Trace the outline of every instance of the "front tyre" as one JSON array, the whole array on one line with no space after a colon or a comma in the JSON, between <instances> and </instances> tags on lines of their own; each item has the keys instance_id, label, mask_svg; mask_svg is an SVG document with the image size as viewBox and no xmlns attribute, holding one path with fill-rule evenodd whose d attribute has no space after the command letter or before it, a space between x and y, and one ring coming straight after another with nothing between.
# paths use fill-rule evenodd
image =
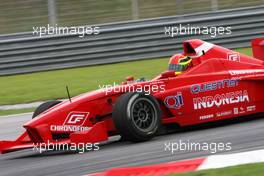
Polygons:
<instances>
[{"instance_id":1,"label":"front tyre","mask_svg":"<svg viewBox=\"0 0 264 176\"><path fill-rule=\"evenodd\" d=\"M146 141L152 139L157 133L159 129L161 122L161 111L159 105L157 101L153 96L149 95L145 95L144 93L134 92L129 92L120 96L117 101L113 109L113 119L115 126L120 133L121 137L133 142L137 142Z\"/></svg>"},{"instance_id":2,"label":"front tyre","mask_svg":"<svg viewBox=\"0 0 264 176\"><path fill-rule=\"evenodd\" d=\"M61 103L61 101L53 100L51 101L49 101L45 102L39 106L37 108L34 112L32 118L33 119L40 114L54 106L60 103Z\"/></svg>"}]
</instances>

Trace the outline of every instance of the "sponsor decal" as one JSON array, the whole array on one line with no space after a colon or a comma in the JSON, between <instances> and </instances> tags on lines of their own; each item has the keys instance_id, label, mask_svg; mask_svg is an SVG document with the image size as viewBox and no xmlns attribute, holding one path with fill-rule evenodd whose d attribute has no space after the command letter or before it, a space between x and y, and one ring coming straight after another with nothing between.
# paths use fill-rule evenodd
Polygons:
<instances>
[{"instance_id":1,"label":"sponsor decal","mask_svg":"<svg viewBox=\"0 0 264 176\"><path fill-rule=\"evenodd\" d=\"M89 112L71 112L71 114L70 112L65 120L64 125L75 125L82 126L85 122L89 114Z\"/></svg>"},{"instance_id":2,"label":"sponsor decal","mask_svg":"<svg viewBox=\"0 0 264 176\"><path fill-rule=\"evenodd\" d=\"M239 114L239 112L238 108L234 108L233 110L235 115Z\"/></svg>"},{"instance_id":3,"label":"sponsor decal","mask_svg":"<svg viewBox=\"0 0 264 176\"><path fill-rule=\"evenodd\" d=\"M262 72L263 74L264 70L262 69L252 69L248 70L230 70L229 72L233 77L233 75L237 75L252 74L261 73Z\"/></svg>"},{"instance_id":4,"label":"sponsor decal","mask_svg":"<svg viewBox=\"0 0 264 176\"><path fill-rule=\"evenodd\" d=\"M242 107L240 107L240 112L238 113L242 114L245 113L245 109Z\"/></svg>"},{"instance_id":5,"label":"sponsor decal","mask_svg":"<svg viewBox=\"0 0 264 176\"><path fill-rule=\"evenodd\" d=\"M204 115L199 117L200 120L211 119L209 118L214 118L214 114L210 114L208 115Z\"/></svg>"},{"instance_id":6,"label":"sponsor decal","mask_svg":"<svg viewBox=\"0 0 264 176\"><path fill-rule=\"evenodd\" d=\"M237 52L233 52L231 53L227 53L227 59L231 61L232 61L240 62L240 54Z\"/></svg>"},{"instance_id":7,"label":"sponsor decal","mask_svg":"<svg viewBox=\"0 0 264 176\"><path fill-rule=\"evenodd\" d=\"M90 127L83 126L89 115L89 112L70 112L66 118L63 124L64 125L51 125L50 128L51 131L71 132L78 131L85 131L90 129Z\"/></svg>"},{"instance_id":8,"label":"sponsor decal","mask_svg":"<svg viewBox=\"0 0 264 176\"><path fill-rule=\"evenodd\" d=\"M233 111L235 115L242 114L246 113L246 108L245 108L241 106L242 107L237 107L233 109Z\"/></svg>"},{"instance_id":9,"label":"sponsor decal","mask_svg":"<svg viewBox=\"0 0 264 176\"><path fill-rule=\"evenodd\" d=\"M229 111L217 112L216 115L217 117L221 117L231 115L232 114L232 110L227 110Z\"/></svg>"},{"instance_id":10,"label":"sponsor decal","mask_svg":"<svg viewBox=\"0 0 264 176\"><path fill-rule=\"evenodd\" d=\"M90 127L81 126L77 126L61 125L51 125L50 128L51 131L62 132L71 132L82 131L86 131L90 129Z\"/></svg>"},{"instance_id":11,"label":"sponsor decal","mask_svg":"<svg viewBox=\"0 0 264 176\"><path fill-rule=\"evenodd\" d=\"M178 109L182 107L184 105L182 93L177 93L177 95L173 96L169 96L165 98L164 102L167 107L169 108L173 108Z\"/></svg>"},{"instance_id":12,"label":"sponsor decal","mask_svg":"<svg viewBox=\"0 0 264 176\"><path fill-rule=\"evenodd\" d=\"M249 106L245 109L247 109L247 112L251 112L256 110L256 106L254 105L250 106Z\"/></svg>"},{"instance_id":13,"label":"sponsor decal","mask_svg":"<svg viewBox=\"0 0 264 176\"><path fill-rule=\"evenodd\" d=\"M191 93L193 94L197 94L203 92L212 91L214 90L223 89L227 87L227 88L234 87L238 85L239 79L226 79L228 80L223 80L211 82L202 84L198 84L192 85L190 89L191 89Z\"/></svg>"},{"instance_id":14,"label":"sponsor decal","mask_svg":"<svg viewBox=\"0 0 264 176\"><path fill-rule=\"evenodd\" d=\"M248 103L249 101L249 97L246 89L242 91L231 92L223 94L217 94L214 96L210 96L194 98L193 101L195 110L200 109L204 109L214 107L214 106L219 107L223 105L229 104L233 104L247 101Z\"/></svg>"}]
</instances>

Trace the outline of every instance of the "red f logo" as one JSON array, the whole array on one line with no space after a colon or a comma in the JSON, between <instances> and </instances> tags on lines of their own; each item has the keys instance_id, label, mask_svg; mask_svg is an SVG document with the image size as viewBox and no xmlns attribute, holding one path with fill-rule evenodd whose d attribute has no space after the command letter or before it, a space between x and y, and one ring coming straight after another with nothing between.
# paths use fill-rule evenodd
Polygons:
<instances>
[{"instance_id":1,"label":"red f logo","mask_svg":"<svg viewBox=\"0 0 264 176\"><path fill-rule=\"evenodd\" d=\"M240 57L239 53L235 52L231 53L228 53L227 55L227 59L231 61L235 61L240 62Z\"/></svg>"},{"instance_id":2,"label":"red f logo","mask_svg":"<svg viewBox=\"0 0 264 176\"><path fill-rule=\"evenodd\" d=\"M67 117L64 123L64 125L73 125L82 126L85 122L89 114L89 112L70 112Z\"/></svg>"}]
</instances>

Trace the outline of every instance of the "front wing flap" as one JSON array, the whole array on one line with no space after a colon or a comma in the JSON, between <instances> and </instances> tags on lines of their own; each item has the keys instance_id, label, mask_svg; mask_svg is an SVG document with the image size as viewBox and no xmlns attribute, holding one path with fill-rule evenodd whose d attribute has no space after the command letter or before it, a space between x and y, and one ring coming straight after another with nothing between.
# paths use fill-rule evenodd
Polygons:
<instances>
[{"instance_id":1,"label":"front wing flap","mask_svg":"<svg viewBox=\"0 0 264 176\"><path fill-rule=\"evenodd\" d=\"M70 134L70 138L62 141L46 141L44 144L47 145L59 145L64 144L73 145L93 143L97 143L108 140L108 135L106 127L105 122L99 122L89 129L85 131L77 132ZM28 134L26 130L17 140L13 141L0 141L0 153L4 154L5 153L31 148L38 147L42 147L43 143L33 143Z\"/></svg>"}]
</instances>

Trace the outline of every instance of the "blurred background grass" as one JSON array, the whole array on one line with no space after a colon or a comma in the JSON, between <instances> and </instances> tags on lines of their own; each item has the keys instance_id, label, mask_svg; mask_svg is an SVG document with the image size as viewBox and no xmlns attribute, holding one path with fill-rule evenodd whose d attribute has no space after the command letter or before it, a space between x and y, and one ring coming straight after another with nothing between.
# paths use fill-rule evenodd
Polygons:
<instances>
[{"instance_id":1,"label":"blurred background grass","mask_svg":"<svg viewBox=\"0 0 264 176\"><path fill-rule=\"evenodd\" d=\"M171 174L167 176L263 176L264 168L264 163L257 163L255 164L248 164L236 166L229 167L217 169L202 170L200 171L191 172L176 174Z\"/></svg>"}]
</instances>

